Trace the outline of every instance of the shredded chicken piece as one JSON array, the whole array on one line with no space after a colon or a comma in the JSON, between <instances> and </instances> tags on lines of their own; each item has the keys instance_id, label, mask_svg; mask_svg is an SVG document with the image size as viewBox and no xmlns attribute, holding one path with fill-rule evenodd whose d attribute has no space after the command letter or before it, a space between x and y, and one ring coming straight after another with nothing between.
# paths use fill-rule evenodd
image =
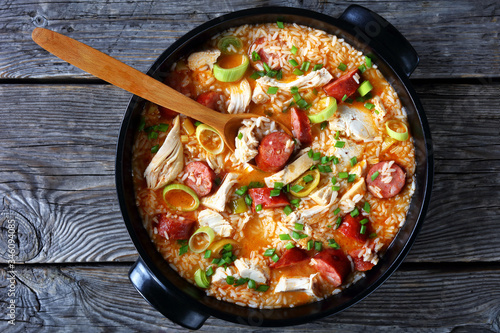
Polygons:
<instances>
[{"instance_id":1,"label":"shredded chicken piece","mask_svg":"<svg viewBox=\"0 0 500 333\"><path fill-rule=\"evenodd\" d=\"M241 277L251 279L258 283L265 283L269 277L269 270L267 266L263 267L263 266L257 264L256 260L250 260L245 258L241 258L234 261L234 264L238 270Z\"/></svg>"},{"instance_id":2,"label":"shredded chicken piece","mask_svg":"<svg viewBox=\"0 0 500 333\"><path fill-rule=\"evenodd\" d=\"M281 182L285 185L293 181L310 168L314 163L314 162L307 154L303 154L293 162L285 167L284 169L264 179L267 186L269 187L273 187L275 182Z\"/></svg>"},{"instance_id":3,"label":"shredded chicken piece","mask_svg":"<svg viewBox=\"0 0 500 333\"><path fill-rule=\"evenodd\" d=\"M268 94L263 90L260 84L256 83L253 93L252 97L252 101L257 104L261 104L265 103L270 99Z\"/></svg>"},{"instance_id":4,"label":"shredded chicken piece","mask_svg":"<svg viewBox=\"0 0 500 333\"><path fill-rule=\"evenodd\" d=\"M237 279L241 278L234 268L228 266L225 270L224 267L218 267L215 271L211 281L213 283L217 283L221 282L225 284L226 284L226 279L228 276L232 276L236 279Z\"/></svg>"},{"instance_id":5,"label":"shredded chicken piece","mask_svg":"<svg viewBox=\"0 0 500 333\"><path fill-rule=\"evenodd\" d=\"M356 174L357 178L361 178L365 176L366 171L367 163L364 159L363 161L359 162L353 167L349 173L352 174Z\"/></svg>"},{"instance_id":6,"label":"shredded chicken piece","mask_svg":"<svg viewBox=\"0 0 500 333\"><path fill-rule=\"evenodd\" d=\"M362 177L354 183L348 191L341 197L340 202L340 206L345 207L347 207L351 206L346 203L349 201L353 201L351 202L357 203L357 201L361 200L366 191L365 179ZM345 209L349 210L351 209L347 208Z\"/></svg>"},{"instance_id":7,"label":"shredded chicken piece","mask_svg":"<svg viewBox=\"0 0 500 333\"><path fill-rule=\"evenodd\" d=\"M312 296L319 296L319 286L316 278L319 273L315 273L317 274L312 274L308 277L294 278L281 277L278 283L275 288L274 293L282 292L286 292L297 291L304 292Z\"/></svg>"},{"instance_id":8,"label":"shredded chicken piece","mask_svg":"<svg viewBox=\"0 0 500 333\"><path fill-rule=\"evenodd\" d=\"M364 150L363 145L359 145L352 141L348 139L341 139L341 141L345 142L344 147L340 148L335 148L334 155L340 157L340 162L336 166L338 170L343 170L347 167L350 166L350 162L353 157L357 157L359 160Z\"/></svg>"},{"instance_id":9,"label":"shredded chicken piece","mask_svg":"<svg viewBox=\"0 0 500 333\"><path fill-rule=\"evenodd\" d=\"M201 203L205 206L212 209L220 212L224 210L227 199L232 186L236 184L239 174L235 173L230 173L226 175L226 176L223 182L219 188L216 193L215 193L210 196L202 198Z\"/></svg>"},{"instance_id":10,"label":"shredded chicken piece","mask_svg":"<svg viewBox=\"0 0 500 333\"><path fill-rule=\"evenodd\" d=\"M243 79L239 85L234 84L229 87L230 94L229 105L227 109L228 113L234 114L243 113L245 112L247 108L250 103L252 97L252 93L250 85L246 79Z\"/></svg>"},{"instance_id":11,"label":"shredded chicken piece","mask_svg":"<svg viewBox=\"0 0 500 333\"><path fill-rule=\"evenodd\" d=\"M194 71L207 65L212 71L213 66L216 62L218 58L221 54L221 51L217 49L212 50L204 51L192 53L188 58L188 68Z\"/></svg>"},{"instance_id":12,"label":"shredded chicken piece","mask_svg":"<svg viewBox=\"0 0 500 333\"><path fill-rule=\"evenodd\" d=\"M222 215L210 209L205 209L199 213L198 217L198 221L201 226L207 226L214 230L215 233L222 237L229 237L233 231L233 227L224 219Z\"/></svg>"},{"instance_id":13,"label":"shredded chicken piece","mask_svg":"<svg viewBox=\"0 0 500 333\"><path fill-rule=\"evenodd\" d=\"M328 184L317 190L310 195L310 198L314 201L319 205L321 206L325 206L333 204L336 200L338 193L337 191L333 191L331 186L332 185Z\"/></svg>"},{"instance_id":14,"label":"shredded chicken piece","mask_svg":"<svg viewBox=\"0 0 500 333\"><path fill-rule=\"evenodd\" d=\"M375 116L379 119L383 119L387 113L387 112L384 106L380 97L378 96L374 96L371 101L375 106L375 110L379 113L374 112Z\"/></svg>"},{"instance_id":15,"label":"shredded chicken piece","mask_svg":"<svg viewBox=\"0 0 500 333\"><path fill-rule=\"evenodd\" d=\"M184 166L183 147L180 137L180 119L178 115L173 122L173 126L162 145L149 164L144 173L148 188L155 190L171 182L182 170Z\"/></svg>"},{"instance_id":16,"label":"shredded chicken piece","mask_svg":"<svg viewBox=\"0 0 500 333\"><path fill-rule=\"evenodd\" d=\"M337 111L338 117L329 122L329 126L332 131L336 131L338 130L346 133L346 135L351 137L356 140L361 140L366 142L373 141L377 134L377 130L371 115L371 111L351 106L344 104L340 104Z\"/></svg>"},{"instance_id":17,"label":"shredded chicken piece","mask_svg":"<svg viewBox=\"0 0 500 333\"><path fill-rule=\"evenodd\" d=\"M258 84L267 87L272 86L277 87L282 90L290 91L291 87L297 87L301 90L309 88L313 88L322 86L326 84L332 80L332 76L327 69L323 68L317 71L313 71L308 74L303 76L299 76L296 80L286 83L267 76L264 76L256 80Z\"/></svg>"}]
</instances>

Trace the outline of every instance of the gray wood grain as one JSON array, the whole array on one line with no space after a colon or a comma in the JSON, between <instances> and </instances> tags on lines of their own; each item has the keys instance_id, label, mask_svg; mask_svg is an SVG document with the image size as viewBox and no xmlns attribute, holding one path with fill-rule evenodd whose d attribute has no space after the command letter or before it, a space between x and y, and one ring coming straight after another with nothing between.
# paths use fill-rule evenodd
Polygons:
<instances>
[{"instance_id":1,"label":"gray wood grain","mask_svg":"<svg viewBox=\"0 0 500 333\"><path fill-rule=\"evenodd\" d=\"M285 328L265 328L241 326L210 317L200 331L201 332L296 332L384 332L388 331L413 332L500 332L500 269L478 268L475 269L450 270L434 269L400 270L381 287L366 299L342 313L307 324ZM26 265L15 268L18 281L16 298L17 312L17 323L15 327L8 325L3 316L0 320L0 332L94 332L105 331L122 332L139 331L143 332L158 331L178 332L185 331L154 310L136 291L127 278L128 265L71 266L34 266ZM6 271L0 268L0 298L6 300Z\"/></svg>"},{"instance_id":2,"label":"gray wood grain","mask_svg":"<svg viewBox=\"0 0 500 333\"><path fill-rule=\"evenodd\" d=\"M251 2L239 0L217 2L216 6L203 0L190 1L187 7L185 1L121 1L117 2L105 0L91 1L48 0L41 3L33 3L21 1L3 1L0 7L0 78L10 79L31 78L90 78L91 76L50 55L31 41L31 32L35 26L43 26L77 39L113 56L142 71L146 71L157 56L178 38L195 27L222 14L247 8L274 5L309 9L337 17L353 2L349 1L260 0ZM498 18L500 3L494 0L424 1L359 1L355 2L377 12L397 27L412 44L421 58L421 64L412 77L425 78L498 77L500 73L500 46L498 32L500 25Z\"/></svg>"},{"instance_id":3,"label":"gray wood grain","mask_svg":"<svg viewBox=\"0 0 500 333\"><path fill-rule=\"evenodd\" d=\"M30 263L132 261L136 258L136 252L129 238L119 212L114 185L114 155L119 126L130 95L116 88L106 85L0 85L0 174L0 214L11 216L21 223L21 260ZM431 207L421 233L406 262L437 262L500 261L499 241L500 229L492 227L492 223L500 215L499 196L500 149L498 141L500 116L497 110L499 83L483 84L418 84L417 88L429 118L435 145L436 175Z\"/></svg>"}]
</instances>

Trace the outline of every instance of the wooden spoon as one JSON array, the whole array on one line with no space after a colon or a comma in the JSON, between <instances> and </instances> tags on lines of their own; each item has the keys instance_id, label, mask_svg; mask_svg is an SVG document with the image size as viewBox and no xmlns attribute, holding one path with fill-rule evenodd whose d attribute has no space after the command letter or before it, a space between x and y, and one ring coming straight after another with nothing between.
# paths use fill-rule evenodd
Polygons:
<instances>
[{"instance_id":1,"label":"wooden spoon","mask_svg":"<svg viewBox=\"0 0 500 333\"><path fill-rule=\"evenodd\" d=\"M32 34L33 40L44 49L65 61L81 69L114 85L156 104L186 115L212 127L219 132L228 148L234 152L235 148L235 139L243 119L254 117L259 117L259 115L249 113L239 114L223 114L208 108L187 97L166 85L151 77L87 45L68 37L44 28L35 28ZM275 121L287 134L292 135L289 129L280 122Z\"/></svg>"}]
</instances>

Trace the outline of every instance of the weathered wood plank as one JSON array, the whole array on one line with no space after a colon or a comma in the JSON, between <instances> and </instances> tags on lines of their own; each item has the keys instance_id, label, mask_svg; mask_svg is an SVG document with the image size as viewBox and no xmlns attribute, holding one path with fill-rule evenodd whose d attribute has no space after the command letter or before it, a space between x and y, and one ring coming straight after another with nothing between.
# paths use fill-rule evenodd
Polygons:
<instances>
[{"instance_id":1,"label":"weathered wood plank","mask_svg":"<svg viewBox=\"0 0 500 333\"><path fill-rule=\"evenodd\" d=\"M136 253L123 224L117 203L114 184L114 151L121 117L129 98L128 94L116 88L105 85L2 85L0 89L0 164L0 213L10 215L22 222L21 261L33 263L56 262L134 261ZM500 234L499 228L491 228L491 223L499 214L500 181L497 175L500 170L500 157L497 103L498 83L481 85L424 84L416 86L429 117L435 145L436 177L431 208L422 231L406 262L473 261L500 261L497 242Z\"/></svg>"},{"instance_id":2,"label":"weathered wood plank","mask_svg":"<svg viewBox=\"0 0 500 333\"><path fill-rule=\"evenodd\" d=\"M242 9L272 5L297 7L311 9L337 18L352 2L348 1L259 0L251 2L239 0L219 2L216 7L210 2L201 0L191 1L187 7L183 1L146 1L118 2L105 0L93 1L69 1L51 0L40 3L4 1L0 8L0 78L91 78L89 75L50 55L32 42L30 35L34 26L44 26L75 38L115 57L142 71L146 71L156 57L176 39L195 27L222 14ZM500 70L500 47L498 32L500 25L498 18L500 4L496 0L433 2L400 0L396 1L361 1L355 2L377 12L394 24L411 42L421 57L421 64L412 77L421 78L498 77Z\"/></svg>"},{"instance_id":3,"label":"weathered wood plank","mask_svg":"<svg viewBox=\"0 0 500 333\"><path fill-rule=\"evenodd\" d=\"M384 332L388 331L409 332L500 332L500 270L496 268L478 268L453 271L437 269L409 270L400 269L381 287L362 302L343 312L311 323L293 327L261 329L233 324L211 317L199 331L204 332L252 332L256 331L277 332ZM108 331L125 332L130 330L145 332L163 330L174 332L184 331L157 312L137 293L127 278L128 265L74 266L25 266L16 267L18 283L16 287L16 326L8 326L5 315L1 317L0 330L4 332L41 332ZM8 301L6 270L0 268L0 298Z\"/></svg>"}]
</instances>

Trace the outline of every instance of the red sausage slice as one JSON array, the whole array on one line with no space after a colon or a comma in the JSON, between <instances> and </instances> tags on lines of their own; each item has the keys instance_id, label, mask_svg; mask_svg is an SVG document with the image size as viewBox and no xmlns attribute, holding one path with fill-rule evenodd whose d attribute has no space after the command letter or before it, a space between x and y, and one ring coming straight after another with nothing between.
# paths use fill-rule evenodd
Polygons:
<instances>
[{"instance_id":1,"label":"red sausage slice","mask_svg":"<svg viewBox=\"0 0 500 333\"><path fill-rule=\"evenodd\" d=\"M176 218L170 217L166 214L159 214L158 217L158 223L157 228L158 234L162 237L167 238L173 240L183 240L188 239L191 235L195 222L196 221L181 217ZM165 237L165 232L166 234L169 237Z\"/></svg>"},{"instance_id":2,"label":"red sausage slice","mask_svg":"<svg viewBox=\"0 0 500 333\"><path fill-rule=\"evenodd\" d=\"M278 261L273 263L269 265L270 268L274 268L277 269L290 266L310 258L309 257L305 250L295 247L294 248L288 249L284 252Z\"/></svg>"},{"instance_id":3,"label":"red sausage slice","mask_svg":"<svg viewBox=\"0 0 500 333\"><path fill-rule=\"evenodd\" d=\"M159 111L161 115L162 116L168 118L172 118L179 114L178 113L178 112L172 110L168 108L162 106L158 106Z\"/></svg>"},{"instance_id":4,"label":"red sausage slice","mask_svg":"<svg viewBox=\"0 0 500 333\"><path fill-rule=\"evenodd\" d=\"M302 144L307 145L312 143L312 136L311 127L309 119L305 113L295 107L292 107L291 112L292 133Z\"/></svg>"},{"instance_id":5,"label":"red sausage slice","mask_svg":"<svg viewBox=\"0 0 500 333\"><path fill-rule=\"evenodd\" d=\"M369 191L375 196L379 198L390 198L400 193L406 182L406 176L402 168L393 161L384 161L376 164L371 167L366 177L366 181ZM378 175L373 181L372 178L375 172L378 172Z\"/></svg>"},{"instance_id":6,"label":"red sausage slice","mask_svg":"<svg viewBox=\"0 0 500 333\"><path fill-rule=\"evenodd\" d=\"M258 168L266 172L276 172L282 169L285 165L293 152L295 145L291 137L285 133L281 132L274 132L265 136L261 141L258 150L259 154L255 157L255 161Z\"/></svg>"},{"instance_id":7,"label":"red sausage slice","mask_svg":"<svg viewBox=\"0 0 500 333\"><path fill-rule=\"evenodd\" d=\"M330 281L335 287L340 286L351 271L351 264L349 260L342 250L329 249L325 249L314 256L311 261L318 272Z\"/></svg>"},{"instance_id":8,"label":"red sausage slice","mask_svg":"<svg viewBox=\"0 0 500 333\"><path fill-rule=\"evenodd\" d=\"M340 102L345 94L348 97L355 93L360 85L354 78L355 75L360 73L359 69L354 69L334 81L331 82L324 86L323 89L327 95L336 98L336 100Z\"/></svg>"},{"instance_id":9,"label":"red sausage slice","mask_svg":"<svg viewBox=\"0 0 500 333\"><path fill-rule=\"evenodd\" d=\"M210 168L206 162L194 161L188 164L185 169L185 173L189 174L185 181L185 184L195 191L199 197L203 197L207 195L212 191L214 183L216 176L215 172Z\"/></svg>"},{"instance_id":10,"label":"red sausage slice","mask_svg":"<svg viewBox=\"0 0 500 333\"><path fill-rule=\"evenodd\" d=\"M256 69L258 69L255 65L255 64L264 62L269 65L272 69L277 70L281 69L277 61L275 65L275 60L277 57L276 55L265 52L263 48L261 48L256 51L259 56L260 56L260 60L254 62L253 59L251 62L252 66ZM266 38L265 37L261 37L257 39L256 39L253 44L255 45L259 45L264 43ZM252 59L252 55L253 54L249 54L250 59ZM254 47L250 47L251 50Z\"/></svg>"},{"instance_id":11,"label":"red sausage slice","mask_svg":"<svg viewBox=\"0 0 500 333\"><path fill-rule=\"evenodd\" d=\"M270 195L272 188L253 188L248 190L249 195L252 199L252 211L255 212L255 207L260 204L262 205L262 208L273 208L284 207L290 204L289 200L283 192L278 196L271 197Z\"/></svg>"},{"instance_id":12,"label":"red sausage slice","mask_svg":"<svg viewBox=\"0 0 500 333\"><path fill-rule=\"evenodd\" d=\"M350 252L349 254L353 260L355 267L356 270L362 272L367 271L371 269L375 266L373 263L364 261L362 257L358 257L358 253L362 250L358 249Z\"/></svg>"},{"instance_id":13,"label":"red sausage slice","mask_svg":"<svg viewBox=\"0 0 500 333\"><path fill-rule=\"evenodd\" d=\"M369 234L370 234L371 230L370 222L366 223L367 228L363 234L360 233L362 225L361 225L360 221L368 218L361 215L359 215L353 218L350 214L346 214L342 219L341 227L337 230L345 236L356 241L364 243L367 239Z\"/></svg>"},{"instance_id":14,"label":"red sausage slice","mask_svg":"<svg viewBox=\"0 0 500 333\"><path fill-rule=\"evenodd\" d=\"M217 102L218 102L220 97L220 93L210 91L200 94L195 101L211 109L216 110Z\"/></svg>"}]
</instances>

